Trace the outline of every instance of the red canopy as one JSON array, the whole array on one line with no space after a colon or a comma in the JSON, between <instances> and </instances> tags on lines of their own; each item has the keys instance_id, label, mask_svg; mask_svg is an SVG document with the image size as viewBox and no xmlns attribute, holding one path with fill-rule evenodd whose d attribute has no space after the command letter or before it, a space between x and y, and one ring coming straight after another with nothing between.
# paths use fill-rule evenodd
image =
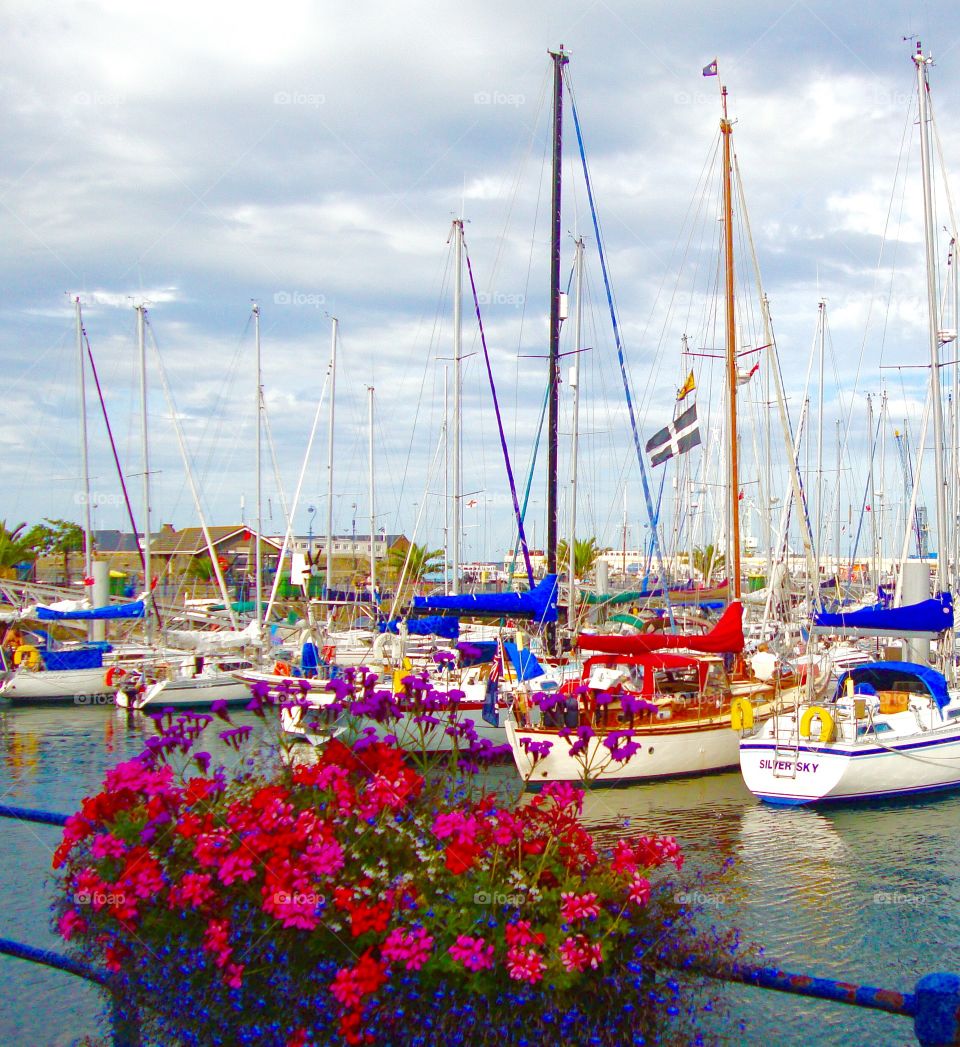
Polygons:
<instances>
[{"instance_id":1,"label":"red canopy","mask_svg":"<svg viewBox=\"0 0 960 1047\"><path fill-rule=\"evenodd\" d=\"M630 636L618 635L580 634L577 638L577 646L583 649L623 655L637 655L664 649L685 649L708 653L741 653L745 647L742 626L743 609L741 603L732 601L711 632L704 635L659 633L644 633Z\"/></svg>"}]
</instances>

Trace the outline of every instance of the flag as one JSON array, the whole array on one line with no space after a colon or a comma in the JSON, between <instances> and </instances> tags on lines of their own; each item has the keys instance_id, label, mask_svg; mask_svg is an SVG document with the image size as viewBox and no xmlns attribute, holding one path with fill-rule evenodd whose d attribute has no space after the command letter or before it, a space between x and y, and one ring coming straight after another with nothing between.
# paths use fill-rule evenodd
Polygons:
<instances>
[{"instance_id":1,"label":"flag","mask_svg":"<svg viewBox=\"0 0 960 1047\"><path fill-rule=\"evenodd\" d=\"M716 57L712 62L703 68L702 75L706 77L709 76L714 76L718 75L718 63Z\"/></svg>"},{"instance_id":2,"label":"flag","mask_svg":"<svg viewBox=\"0 0 960 1047\"><path fill-rule=\"evenodd\" d=\"M675 455L681 454L700 444L701 439L697 422L696 404L695 403L647 441L646 450L651 456L651 465L654 467L663 463Z\"/></svg>"},{"instance_id":3,"label":"flag","mask_svg":"<svg viewBox=\"0 0 960 1047\"><path fill-rule=\"evenodd\" d=\"M678 402L683 400L691 392L695 390L695 382L693 370L691 370L687 378L683 384L678 390L676 398Z\"/></svg>"},{"instance_id":4,"label":"flag","mask_svg":"<svg viewBox=\"0 0 960 1047\"><path fill-rule=\"evenodd\" d=\"M758 370L760 365L758 361L751 369L744 371L738 371L737 380L739 385L743 385L748 383L752 377Z\"/></svg>"}]
</instances>

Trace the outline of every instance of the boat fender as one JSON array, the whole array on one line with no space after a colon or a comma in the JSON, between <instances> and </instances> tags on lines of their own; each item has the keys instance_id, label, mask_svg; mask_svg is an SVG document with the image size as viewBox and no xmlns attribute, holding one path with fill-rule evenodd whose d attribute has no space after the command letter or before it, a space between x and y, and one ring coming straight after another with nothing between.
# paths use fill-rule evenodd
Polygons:
<instances>
[{"instance_id":1,"label":"boat fender","mask_svg":"<svg viewBox=\"0 0 960 1047\"><path fill-rule=\"evenodd\" d=\"M815 718L819 718L821 726L819 740L824 743L829 743L835 739L835 722L831 714L824 708L820 706L811 706L802 714L799 731L801 737L810 738L812 722Z\"/></svg>"},{"instance_id":2,"label":"boat fender","mask_svg":"<svg viewBox=\"0 0 960 1047\"><path fill-rule=\"evenodd\" d=\"M754 726L754 713L753 708L749 700L744 697L737 697L732 701L730 710L731 728L736 731L749 730Z\"/></svg>"},{"instance_id":3,"label":"boat fender","mask_svg":"<svg viewBox=\"0 0 960 1047\"><path fill-rule=\"evenodd\" d=\"M105 676L105 686L112 687L120 682L126 675L125 669L118 666L112 666L107 669Z\"/></svg>"},{"instance_id":4,"label":"boat fender","mask_svg":"<svg viewBox=\"0 0 960 1047\"><path fill-rule=\"evenodd\" d=\"M24 663L28 669L32 670L37 669L40 665L40 654L35 646L28 644L22 644L15 649L13 656L13 662L14 666L19 666Z\"/></svg>"}]
</instances>

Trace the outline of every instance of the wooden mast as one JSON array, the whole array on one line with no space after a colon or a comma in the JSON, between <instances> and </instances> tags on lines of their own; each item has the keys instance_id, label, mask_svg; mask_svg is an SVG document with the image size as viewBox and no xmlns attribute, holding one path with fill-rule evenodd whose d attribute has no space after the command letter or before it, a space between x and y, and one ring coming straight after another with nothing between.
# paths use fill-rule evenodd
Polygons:
<instances>
[{"instance_id":1,"label":"wooden mast","mask_svg":"<svg viewBox=\"0 0 960 1047\"><path fill-rule=\"evenodd\" d=\"M731 145L732 125L727 112L727 88L721 86L723 114L720 127L723 138L723 199L725 255L726 339L726 359L728 394L728 428L729 540L729 570L731 599L741 599L741 588L738 449L737 416L737 360L734 294L734 265L733 246Z\"/></svg>"},{"instance_id":2,"label":"wooden mast","mask_svg":"<svg viewBox=\"0 0 960 1047\"><path fill-rule=\"evenodd\" d=\"M554 63L551 237L548 426L548 459L546 541L546 572L555 575L557 570L558 478L559 365L561 249L561 190L563 67L569 60L561 45L559 52L549 52ZM555 627L549 625L547 647L552 653L555 643Z\"/></svg>"}]
</instances>

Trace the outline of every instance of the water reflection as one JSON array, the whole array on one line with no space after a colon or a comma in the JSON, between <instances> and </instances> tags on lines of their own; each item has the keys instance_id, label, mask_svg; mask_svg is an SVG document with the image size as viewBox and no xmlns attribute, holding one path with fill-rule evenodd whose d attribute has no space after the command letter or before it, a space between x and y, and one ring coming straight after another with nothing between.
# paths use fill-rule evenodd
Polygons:
<instances>
[{"instance_id":1,"label":"water reflection","mask_svg":"<svg viewBox=\"0 0 960 1047\"><path fill-rule=\"evenodd\" d=\"M695 889L705 922L740 928L748 939L763 943L770 960L792 969L910 991L920 975L932 970L960 970L960 794L913 802L831 810L779 809L757 803L736 773L595 791L585 795L584 811L591 826L606 844L627 831L675 835L685 851L688 870L714 875L732 858L730 870ZM5 802L68 812L98 788L106 768L141 751L153 727L148 717L104 708L14 708L0 711L0 792ZM747 1028L737 1042L788 1045L869 1043L879 1045L912 1043L910 1022L894 1017L739 987L728 991ZM9 990L0 996L0 1044L67 1042L84 1032L93 1034L100 1003L94 991L65 975L41 972L22 962L0 958L0 974ZM58 946L48 930L49 860L58 830L0 822L4 918L0 933L43 946ZM221 746L215 733L227 725L215 721L202 746L229 764L245 758ZM494 769L490 781L508 795L516 788L511 765ZM248 713L230 713L235 723L261 724ZM42 1010L23 1003L43 997Z\"/></svg>"}]
</instances>

